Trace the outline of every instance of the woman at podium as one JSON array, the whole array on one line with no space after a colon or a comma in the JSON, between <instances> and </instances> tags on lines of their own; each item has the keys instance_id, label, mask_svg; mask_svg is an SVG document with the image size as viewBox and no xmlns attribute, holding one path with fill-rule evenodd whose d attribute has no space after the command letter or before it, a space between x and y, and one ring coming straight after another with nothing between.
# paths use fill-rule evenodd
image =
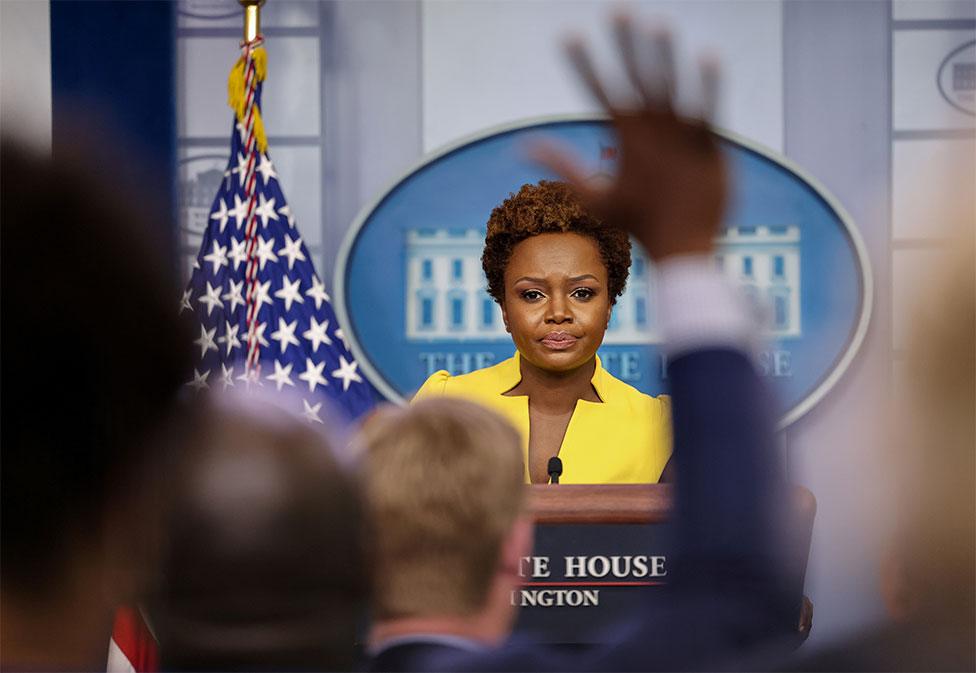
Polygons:
<instances>
[{"instance_id":1,"label":"woman at podium","mask_svg":"<svg viewBox=\"0 0 976 673\"><path fill-rule=\"evenodd\" d=\"M628 235L588 215L565 182L544 181L524 186L493 210L489 219L482 261L490 294L500 305L504 322L517 350L515 356L493 366L455 377L442 369L429 377L413 399L446 394L474 400L503 414L522 433L526 482L545 483L561 468L560 483L653 483L661 480L671 454L670 402L668 396L649 397L605 371L597 354L609 324L613 304L625 289L631 260Z\"/></svg>"}]
</instances>

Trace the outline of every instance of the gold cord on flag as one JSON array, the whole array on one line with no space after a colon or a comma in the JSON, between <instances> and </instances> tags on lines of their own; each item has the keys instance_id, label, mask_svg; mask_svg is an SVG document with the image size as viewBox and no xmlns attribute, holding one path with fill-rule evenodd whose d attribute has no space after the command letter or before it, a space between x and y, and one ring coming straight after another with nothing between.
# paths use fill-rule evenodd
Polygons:
<instances>
[{"instance_id":1,"label":"gold cord on flag","mask_svg":"<svg viewBox=\"0 0 976 673\"><path fill-rule=\"evenodd\" d=\"M234 110L237 120L242 126L247 127L247 115L248 93L246 79L246 72L247 64L245 56L241 56L232 68L228 80L228 105ZM255 105L252 110L254 139L261 154L267 150L267 140L259 107ZM257 47L252 50L250 55L255 68L255 75L258 82L263 82L266 76L267 66L267 56L264 47Z\"/></svg>"}]
</instances>

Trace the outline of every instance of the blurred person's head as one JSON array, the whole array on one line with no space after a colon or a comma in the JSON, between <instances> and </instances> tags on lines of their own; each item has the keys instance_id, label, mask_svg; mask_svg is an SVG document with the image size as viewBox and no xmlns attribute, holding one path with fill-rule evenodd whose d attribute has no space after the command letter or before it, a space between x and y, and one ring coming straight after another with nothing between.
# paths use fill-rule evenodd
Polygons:
<instances>
[{"instance_id":1,"label":"blurred person's head","mask_svg":"<svg viewBox=\"0 0 976 673\"><path fill-rule=\"evenodd\" d=\"M349 670L355 663L356 629L367 608L369 572L364 543L367 536L359 486L336 459L329 440L302 421L259 397L224 396L204 403L171 482L170 507L162 548L160 582L149 604L164 670Z\"/></svg>"},{"instance_id":2,"label":"blurred person's head","mask_svg":"<svg viewBox=\"0 0 976 673\"><path fill-rule=\"evenodd\" d=\"M3 660L10 664L43 667L103 665L115 604L131 599L144 572L146 531L150 530L145 475L165 436L164 428L192 362L192 335L178 319L175 300L178 295L160 252L168 246L153 237L165 228L153 219L154 206L93 177L92 165L104 160L98 152L61 148L56 160L34 156L5 137L0 143L0 223L2 227L2 447L2 558Z\"/></svg>"},{"instance_id":3,"label":"blurred person's head","mask_svg":"<svg viewBox=\"0 0 976 673\"><path fill-rule=\"evenodd\" d=\"M519 558L531 552L532 526L523 511L524 495L522 453L518 434L504 419L476 404L457 399L443 398L422 401L405 409L383 409L368 422L359 440L366 452L366 477L368 502L375 528L374 550L375 558L374 639L399 635L398 628L448 632L495 644L509 633L514 615L509 594L518 581Z\"/></svg>"},{"instance_id":4,"label":"blurred person's head","mask_svg":"<svg viewBox=\"0 0 976 673\"><path fill-rule=\"evenodd\" d=\"M895 462L899 486L894 505L897 517L894 537L884 574L886 601L893 618L910 622L958 623L972 635L976 590L976 427L976 336L976 291L974 287L974 262L971 240L968 254L959 255L935 283L925 305L917 308L915 337L907 355L906 388L893 424L900 439L895 443Z\"/></svg>"}]
</instances>

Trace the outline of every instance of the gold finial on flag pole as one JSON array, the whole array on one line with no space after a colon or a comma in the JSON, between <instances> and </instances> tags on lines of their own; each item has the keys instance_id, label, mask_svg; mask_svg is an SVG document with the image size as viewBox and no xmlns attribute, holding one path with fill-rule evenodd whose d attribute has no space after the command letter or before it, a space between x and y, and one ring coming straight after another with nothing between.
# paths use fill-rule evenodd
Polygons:
<instances>
[{"instance_id":1,"label":"gold finial on flag pole","mask_svg":"<svg viewBox=\"0 0 976 673\"><path fill-rule=\"evenodd\" d=\"M267 0L238 0L245 12L244 19L244 41L249 43L254 41L260 33L260 10Z\"/></svg>"}]
</instances>

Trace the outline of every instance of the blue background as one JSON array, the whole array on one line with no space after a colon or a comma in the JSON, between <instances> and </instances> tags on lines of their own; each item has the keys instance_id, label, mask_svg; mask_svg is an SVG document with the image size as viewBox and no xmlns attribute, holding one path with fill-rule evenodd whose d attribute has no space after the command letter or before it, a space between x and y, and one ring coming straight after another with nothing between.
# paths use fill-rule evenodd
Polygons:
<instances>
[{"instance_id":1,"label":"blue background","mask_svg":"<svg viewBox=\"0 0 976 673\"><path fill-rule=\"evenodd\" d=\"M368 360L394 390L407 397L422 384L427 373L420 352L492 352L497 363L515 353L510 341L410 342L405 337L405 232L417 228L475 229L483 234L490 210L526 183L554 177L526 159L525 141L543 134L567 146L585 161L593 157L593 170L607 169L599 160L601 147L616 145L607 123L596 121L549 122L502 132L468 143L432 160L399 182L366 217L351 249L345 269L345 301L354 337ZM724 226L795 225L800 228L801 306L802 337L771 340L767 349L788 349L792 356L792 376L771 378L784 412L801 403L834 368L847 348L859 320L863 290L861 272L851 239L841 218L809 183L781 164L731 140L722 139L732 175L732 199ZM629 382L650 395L667 391L656 346L632 345L604 345L600 354L640 351L638 379Z\"/></svg>"}]
</instances>

